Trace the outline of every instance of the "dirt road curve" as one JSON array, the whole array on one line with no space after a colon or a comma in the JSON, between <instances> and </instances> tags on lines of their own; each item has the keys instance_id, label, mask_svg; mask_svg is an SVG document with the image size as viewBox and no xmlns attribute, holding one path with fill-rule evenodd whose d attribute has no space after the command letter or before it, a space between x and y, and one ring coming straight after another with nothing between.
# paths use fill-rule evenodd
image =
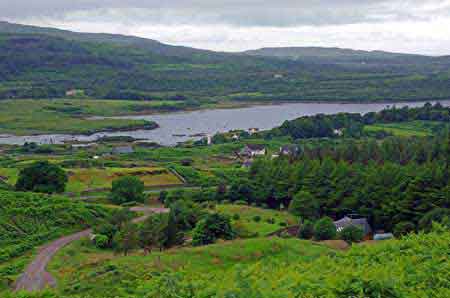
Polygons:
<instances>
[{"instance_id":1,"label":"dirt road curve","mask_svg":"<svg viewBox=\"0 0 450 298\"><path fill-rule=\"evenodd\" d=\"M52 257L62 248L70 243L85 237L88 237L93 230L89 229L71 235L60 238L46 245L40 249L39 253L33 261L33 262L29 264L22 275L18 279L15 284L15 291L25 290L28 291L36 291L41 290L47 287L54 287L56 284L56 280L45 270ZM144 216L134 219L133 222L139 222L145 220L151 213L166 213L170 210L162 208L134 207L129 210L136 212L141 212L145 214Z\"/></svg>"}]
</instances>

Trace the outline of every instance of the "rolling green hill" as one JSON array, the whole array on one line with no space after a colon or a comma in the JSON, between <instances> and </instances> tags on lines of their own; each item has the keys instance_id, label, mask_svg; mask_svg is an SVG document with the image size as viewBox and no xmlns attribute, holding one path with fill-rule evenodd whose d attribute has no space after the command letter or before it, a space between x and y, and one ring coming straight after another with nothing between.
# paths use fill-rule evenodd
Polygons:
<instances>
[{"instance_id":1,"label":"rolling green hill","mask_svg":"<svg viewBox=\"0 0 450 298\"><path fill-rule=\"evenodd\" d=\"M152 40L129 36L105 34L79 33L49 28L43 28L5 23L0 23L0 99L11 98L60 98L66 96L66 91L72 89L83 90L78 95L99 99L121 99L198 101L207 102L234 100L295 100L358 101L450 99L450 84L449 58L346 50L340 49L295 48L289 49L264 49L260 51L230 54L168 45ZM291 59L279 59L280 57L295 58Z\"/></svg>"}]
</instances>

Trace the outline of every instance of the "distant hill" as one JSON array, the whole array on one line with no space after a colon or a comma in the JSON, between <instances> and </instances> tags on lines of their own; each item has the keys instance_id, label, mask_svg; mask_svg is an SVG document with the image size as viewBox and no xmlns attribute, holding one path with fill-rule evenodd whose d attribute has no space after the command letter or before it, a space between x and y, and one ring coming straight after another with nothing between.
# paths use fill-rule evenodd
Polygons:
<instances>
[{"instance_id":1,"label":"distant hill","mask_svg":"<svg viewBox=\"0 0 450 298\"><path fill-rule=\"evenodd\" d=\"M65 97L68 90L75 89L83 91L79 93L91 98L107 99L158 100L186 100L210 102L214 100L273 100L363 101L445 99L450 98L450 58L339 49L315 48L294 48L264 49L239 53L225 53L168 45L150 39L110 34L80 33L50 28L44 28L0 22L0 99L15 98L56 98Z\"/></svg>"},{"instance_id":2,"label":"distant hill","mask_svg":"<svg viewBox=\"0 0 450 298\"><path fill-rule=\"evenodd\" d=\"M120 46L131 46L151 51L151 52L168 56L190 57L193 55L204 55L213 54L214 52L203 50L194 49L188 47L167 45L155 40L116 34L94 33L81 33L58 29L16 24L0 21L0 32L12 34L37 34L63 38L65 39L83 42L108 43Z\"/></svg>"},{"instance_id":3,"label":"distant hill","mask_svg":"<svg viewBox=\"0 0 450 298\"><path fill-rule=\"evenodd\" d=\"M431 62L437 58L421 55L394 53L379 51L367 51L337 48L307 47L282 47L278 48L263 48L255 50L250 50L243 53L247 55L263 57L272 57L321 63L357 63L361 64L370 63L384 64L389 63L395 64L420 63Z\"/></svg>"}]
</instances>

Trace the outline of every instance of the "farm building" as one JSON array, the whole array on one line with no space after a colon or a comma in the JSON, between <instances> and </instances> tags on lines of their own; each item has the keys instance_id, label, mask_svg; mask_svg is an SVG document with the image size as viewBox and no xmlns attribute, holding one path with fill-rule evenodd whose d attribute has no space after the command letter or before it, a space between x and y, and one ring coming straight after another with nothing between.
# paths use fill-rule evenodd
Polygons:
<instances>
[{"instance_id":1,"label":"farm building","mask_svg":"<svg viewBox=\"0 0 450 298\"><path fill-rule=\"evenodd\" d=\"M266 154L266 149L264 145L247 144L243 149L242 149L240 154L243 156L253 157L258 156L262 156Z\"/></svg>"},{"instance_id":2,"label":"farm building","mask_svg":"<svg viewBox=\"0 0 450 298\"><path fill-rule=\"evenodd\" d=\"M372 230L366 218L355 218L347 216L335 222L334 222L337 232L340 232L345 228L349 226L356 226L361 228L364 232L364 236L366 237L372 233Z\"/></svg>"}]
</instances>

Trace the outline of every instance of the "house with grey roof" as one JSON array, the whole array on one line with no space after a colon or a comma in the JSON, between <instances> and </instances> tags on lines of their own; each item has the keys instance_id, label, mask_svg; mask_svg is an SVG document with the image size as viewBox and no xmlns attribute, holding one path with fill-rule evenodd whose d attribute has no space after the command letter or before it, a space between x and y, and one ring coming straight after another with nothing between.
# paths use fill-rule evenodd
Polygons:
<instances>
[{"instance_id":1,"label":"house with grey roof","mask_svg":"<svg viewBox=\"0 0 450 298\"><path fill-rule=\"evenodd\" d=\"M334 222L337 232L340 232L347 227L351 226L355 226L360 228L364 231L364 236L368 236L372 233L372 229L369 224L366 218L354 218L351 216L346 216L346 217Z\"/></svg>"}]
</instances>

